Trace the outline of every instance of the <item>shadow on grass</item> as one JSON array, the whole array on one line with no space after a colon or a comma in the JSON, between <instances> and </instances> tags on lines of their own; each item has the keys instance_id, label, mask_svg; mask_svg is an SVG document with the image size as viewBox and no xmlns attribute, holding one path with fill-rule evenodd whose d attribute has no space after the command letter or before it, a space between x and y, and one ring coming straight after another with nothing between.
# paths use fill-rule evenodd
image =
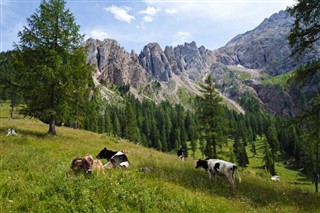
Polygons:
<instances>
[{"instance_id":1,"label":"shadow on grass","mask_svg":"<svg viewBox=\"0 0 320 213\"><path fill-rule=\"evenodd\" d=\"M252 205L252 207L269 207L273 205L278 207L281 206L291 206L295 209L314 212L319 210L320 206L320 196L309 193L303 193L297 189L291 189L281 186L274 182L270 183L260 179L255 178L242 174L242 181L239 185L238 178L236 178L237 186L236 191L233 191L226 177L215 177L210 180L207 173L202 169L189 168L184 165L180 167L172 167L172 165L165 165L157 166L153 165L154 169L154 173L149 177L171 182L194 191L201 191L212 196L221 196L230 199L238 200L239 201L244 200Z\"/></svg>"},{"instance_id":2,"label":"shadow on grass","mask_svg":"<svg viewBox=\"0 0 320 213\"><path fill-rule=\"evenodd\" d=\"M43 138L48 137L48 134L43 132L33 131L23 129L12 127L7 127L10 128L14 128L17 134L17 136L7 136L10 137L29 136L33 136L39 138ZM1 127L0 130L1 133L6 134L7 134L7 128L3 127Z\"/></svg>"}]
</instances>

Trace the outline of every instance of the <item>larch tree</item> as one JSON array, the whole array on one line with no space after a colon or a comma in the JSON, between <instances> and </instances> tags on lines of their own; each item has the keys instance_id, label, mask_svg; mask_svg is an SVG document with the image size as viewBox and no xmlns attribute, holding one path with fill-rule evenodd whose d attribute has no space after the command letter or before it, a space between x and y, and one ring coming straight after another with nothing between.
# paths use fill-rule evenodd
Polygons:
<instances>
[{"instance_id":1,"label":"larch tree","mask_svg":"<svg viewBox=\"0 0 320 213\"><path fill-rule=\"evenodd\" d=\"M86 64L86 49L83 45L83 41L84 35L79 34L80 26L75 23L75 19L70 10L65 8L66 2L63 0L43 0L37 10L27 20L27 26L24 26L23 30L18 32L19 42L15 44L16 55L15 56L15 68L18 72L19 85L22 92L25 103L21 113L27 116L37 118L49 125L48 135L56 135L56 130L55 126L57 122L62 122L68 117L73 114L75 109L79 110L84 109L83 103L88 100L89 92L88 82L91 76L92 68Z\"/></svg>"}]
</instances>

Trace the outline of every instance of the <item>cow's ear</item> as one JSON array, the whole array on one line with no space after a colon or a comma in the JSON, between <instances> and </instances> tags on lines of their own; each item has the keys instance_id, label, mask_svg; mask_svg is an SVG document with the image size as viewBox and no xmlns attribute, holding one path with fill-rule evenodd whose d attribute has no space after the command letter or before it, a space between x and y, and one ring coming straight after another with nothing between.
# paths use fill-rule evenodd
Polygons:
<instances>
[{"instance_id":1,"label":"cow's ear","mask_svg":"<svg viewBox=\"0 0 320 213\"><path fill-rule=\"evenodd\" d=\"M103 150L107 150L106 146Z\"/></svg>"},{"instance_id":2,"label":"cow's ear","mask_svg":"<svg viewBox=\"0 0 320 213\"><path fill-rule=\"evenodd\" d=\"M81 165L82 164L82 160L76 160L75 163L77 165Z\"/></svg>"}]
</instances>

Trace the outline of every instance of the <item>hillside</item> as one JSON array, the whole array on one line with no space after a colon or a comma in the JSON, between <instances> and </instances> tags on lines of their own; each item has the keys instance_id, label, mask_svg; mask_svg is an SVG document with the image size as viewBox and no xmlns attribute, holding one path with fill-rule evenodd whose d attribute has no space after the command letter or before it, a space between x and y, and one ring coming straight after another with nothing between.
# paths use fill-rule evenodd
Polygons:
<instances>
[{"instance_id":1,"label":"hillside","mask_svg":"<svg viewBox=\"0 0 320 213\"><path fill-rule=\"evenodd\" d=\"M64 127L57 127L58 136L52 138L45 135L48 126L34 119L15 119L8 122L8 105L4 104L1 108L0 121L0 150L1 160L0 183L0 202L1 212L41 212L49 210L53 212L79 211L102 212L222 212L276 212L280 210L284 212L316 212L320 207L320 196L314 193L310 182L303 181L304 177L290 168L284 168L281 159L277 164L277 169L281 177L281 182L272 182L269 177L261 168L261 159L258 154L255 158L250 155L250 167L241 170L242 183L238 184L237 190L233 192L226 178L218 177L214 180L209 180L204 170L198 170L194 168L196 160L190 157L184 162L180 161L174 153L163 153L108 136L81 130L76 130ZM90 177L80 176L66 176L72 159L77 156L82 156L88 153L95 155L104 147L114 150L127 150L131 166L127 169L119 169L109 170L102 174L95 174ZM16 129L19 135L15 137L5 137L7 127L12 127ZM139 172L139 168L149 168L150 172ZM297 182L292 185L288 182Z\"/></svg>"}]
</instances>

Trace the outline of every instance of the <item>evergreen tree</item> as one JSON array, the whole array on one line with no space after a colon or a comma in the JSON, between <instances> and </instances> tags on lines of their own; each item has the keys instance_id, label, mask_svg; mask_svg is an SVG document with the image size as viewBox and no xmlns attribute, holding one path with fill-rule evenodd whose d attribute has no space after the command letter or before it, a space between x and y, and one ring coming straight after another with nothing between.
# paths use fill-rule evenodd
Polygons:
<instances>
[{"instance_id":1,"label":"evergreen tree","mask_svg":"<svg viewBox=\"0 0 320 213\"><path fill-rule=\"evenodd\" d=\"M205 156L210 157L217 158L217 146L221 145L222 141L220 137L225 135L222 114L222 107L221 103L222 99L216 90L217 86L212 82L212 77L210 74L206 80L205 79L205 84L201 86L203 97L198 97L197 104L196 108L198 108L196 112L199 120L200 126L200 131L202 132L201 136L203 136L206 142L205 149Z\"/></svg>"},{"instance_id":2,"label":"evergreen tree","mask_svg":"<svg viewBox=\"0 0 320 213\"><path fill-rule=\"evenodd\" d=\"M109 135L111 135L113 132L112 121L111 123L110 113L108 108L107 106L104 112L104 120L105 132Z\"/></svg>"},{"instance_id":3,"label":"evergreen tree","mask_svg":"<svg viewBox=\"0 0 320 213\"><path fill-rule=\"evenodd\" d=\"M301 59L308 51L312 50L314 44L320 40L319 32L320 26L320 1L314 0L299 0L297 4L288 9L289 13L295 18L294 24L288 37L289 43L293 50L291 55ZM308 155L310 159L304 159L307 161L314 161L315 165L311 167L307 167L308 173L316 175L320 174L319 155L319 134L320 124L319 120L320 114L320 97L319 92L310 103L310 107L298 116L295 118L299 123L303 123L302 127L308 127L304 129L306 137L304 139L304 143L308 143L313 142L313 144L309 146L315 148L315 160L313 155ZM316 79L320 72L320 60L319 55L308 60L308 62L295 71L294 75L293 82L302 86L312 84L312 80ZM316 193L318 190L318 178L317 177L315 183ZM315 84L319 84L317 80Z\"/></svg>"},{"instance_id":4,"label":"evergreen tree","mask_svg":"<svg viewBox=\"0 0 320 213\"><path fill-rule=\"evenodd\" d=\"M271 148L272 155L272 159L274 160L276 156L276 154L280 147L279 146L279 141L278 141L276 129L273 123L272 123L268 129L266 136L268 142Z\"/></svg>"},{"instance_id":5,"label":"evergreen tree","mask_svg":"<svg viewBox=\"0 0 320 213\"><path fill-rule=\"evenodd\" d=\"M263 151L264 155L263 160L265 169L272 175L276 175L275 165L273 160L272 157L271 149L269 144L265 138L265 136L263 136Z\"/></svg>"},{"instance_id":6,"label":"evergreen tree","mask_svg":"<svg viewBox=\"0 0 320 213\"><path fill-rule=\"evenodd\" d=\"M96 96L92 96L91 100L88 103L86 107L85 117L85 121L84 128L90 131L94 132L98 132L99 126L99 108L98 103L96 99Z\"/></svg>"},{"instance_id":7,"label":"evergreen tree","mask_svg":"<svg viewBox=\"0 0 320 213\"><path fill-rule=\"evenodd\" d=\"M121 136L121 126L119 120L118 115L117 113L113 113L113 132L115 136Z\"/></svg>"},{"instance_id":8,"label":"evergreen tree","mask_svg":"<svg viewBox=\"0 0 320 213\"><path fill-rule=\"evenodd\" d=\"M247 154L244 143L240 140L240 137L236 135L233 146L233 150L236 157L237 162L240 167L246 167L249 162Z\"/></svg>"},{"instance_id":9,"label":"evergreen tree","mask_svg":"<svg viewBox=\"0 0 320 213\"><path fill-rule=\"evenodd\" d=\"M27 116L38 118L49 125L48 135L56 135L55 125L57 121L61 122L64 117L70 113L70 109L75 107L76 104L80 105L87 100L89 94L88 85L88 80L93 69L86 64L86 50L82 46L84 36L79 34L79 25L77 25L71 12L65 8L66 1L62 0L43 0L36 12L27 19L27 26L17 34L20 40L18 44L15 44L16 50L14 67L18 72L18 82L25 102L24 107L21 113ZM77 97L78 101L74 101Z\"/></svg>"},{"instance_id":10,"label":"evergreen tree","mask_svg":"<svg viewBox=\"0 0 320 213\"><path fill-rule=\"evenodd\" d=\"M124 130L124 137L133 142L138 142L139 137L138 132L137 123L134 111L132 106L131 103L127 102L126 105L124 117L124 125L125 123Z\"/></svg>"},{"instance_id":11,"label":"evergreen tree","mask_svg":"<svg viewBox=\"0 0 320 213\"><path fill-rule=\"evenodd\" d=\"M103 115L99 115L98 118L98 133L104 133L105 131L105 116Z\"/></svg>"},{"instance_id":12,"label":"evergreen tree","mask_svg":"<svg viewBox=\"0 0 320 213\"><path fill-rule=\"evenodd\" d=\"M4 99L9 99L11 103L10 104L10 115L9 119L13 119L14 115L15 108L20 104L22 103L22 99L17 82L17 73L12 64L13 64L13 57L14 53L11 51L9 51L4 53L0 53L0 91L2 91L4 101L6 100Z\"/></svg>"}]
</instances>

